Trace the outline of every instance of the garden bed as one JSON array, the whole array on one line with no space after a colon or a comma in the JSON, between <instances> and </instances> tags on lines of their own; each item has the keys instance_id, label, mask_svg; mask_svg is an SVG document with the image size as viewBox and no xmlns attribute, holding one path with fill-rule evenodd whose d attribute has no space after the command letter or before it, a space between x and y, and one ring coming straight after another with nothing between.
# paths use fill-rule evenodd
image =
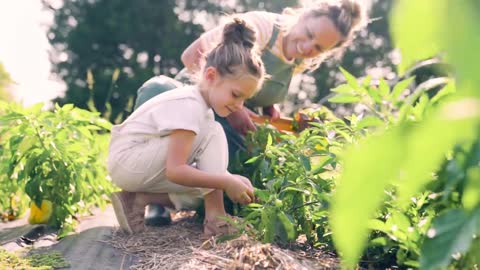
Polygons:
<instances>
[{"instance_id":1,"label":"garden bed","mask_svg":"<svg viewBox=\"0 0 480 270\"><path fill-rule=\"evenodd\" d=\"M25 218L13 222L0 224L0 243L6 251L24 254L44 254L48 255L59 251L69 265L68 269L228 269L335 269L338 265L337 259L333 256L314 249L307 248L300 242L287 248L282 248L253 241L244 235L232 240L220 242L213 238L206 240L201 238L202 226L195 218L192 213L180 213L174 216L173 224L165 227L149 228L143 233L134 235L126 235L120 232L111 205L104 211L96 210L93 216L81 219L76 233L57 241L53 233L38 226L28 225ZM35 229L40 233L31 246L21 242L21 237Z\"/></svg>"}]
</instances>

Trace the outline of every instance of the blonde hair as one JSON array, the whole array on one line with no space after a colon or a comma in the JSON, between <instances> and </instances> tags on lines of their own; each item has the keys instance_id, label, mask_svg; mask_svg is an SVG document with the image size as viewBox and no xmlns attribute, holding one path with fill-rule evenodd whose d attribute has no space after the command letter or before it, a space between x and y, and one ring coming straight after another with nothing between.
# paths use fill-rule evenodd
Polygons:
<instances>
[{"instance_id":1,"label":"blonde hair","mask_svg":"<svg viewBox=\"0 0 480 270\"><path fill-rule=\"evenodd\" d=\"M300 17L316 17L325 16L331 20L343 38L339 42L334 48L326 52L322 53L318 56L310 59L305 59L301 65L304 69L313 70L319 66L323 60L341 51L352 42L354 33L366 24L367 18L364 6L355 0L321 0L316 2L313 6L305 7L297 9L287 8L283 10L283 15L286 15L286 19L281 26L283 31L288 31L293 25L297 23Z\"/></svg>"},{"instance_id":2,"label":"blonde hair","mask_svg":"<svg viewBox=\"0 0 480 270\"><path fill-rule=\"evenodd\" d=\"M256 37L255 30L251 27L243 20L238 18L234 18L233 22L226 24L223 30L223 35L222 40L215 48L210 51L206 57L206 62L204 68L213 67L217 69L221 77L239 78L246 75L250 75L258 81L258 85L257 90L261 88L264 79L265 73L264 65L262 61L256 45Z\"/></svg>"}]
</instances>

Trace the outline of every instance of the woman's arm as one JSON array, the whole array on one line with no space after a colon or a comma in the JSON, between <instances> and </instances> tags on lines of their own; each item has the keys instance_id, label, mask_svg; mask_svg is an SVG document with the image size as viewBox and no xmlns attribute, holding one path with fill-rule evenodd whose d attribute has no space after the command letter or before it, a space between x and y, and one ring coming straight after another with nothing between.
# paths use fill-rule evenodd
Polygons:
<instances>
[{"instance_id":1,"label":"woman's arm","mask_svg":"<svg viewBox=\"0 0 480 270\"><path fill-rule=\"evenodd\" d=\"M223 34L224 25L220 25L204 33L192 43L185 50L182 54L181 59L185 67L191 72L195 72L199 70L201 66L204 57L203 56L216 46L221 41Z\"/></svg>"},{"instance_id":2,"label":"woman's arm","mask_svg":"<svg viewBox=\"0 0 480 270\"><path fill-rule=\"evenodd\" d=\"M202 45L201 38L199 38L193 42L182 54L181 57L181 61L182 61L184 65L189 71L194 72L198 71L200 66L200 60L205 50Z\"/></svg>"},{"instance_id":3,"label":"woman's arm","mask_svg":"<svg viewBox=\"0 0 480 270\"><path fill-rule=\"evenodd\" d=\"M207 53L217 45L222 40L224 24L222 24L204 33L182 52L181 60L187 69L194 72L199 70L201 66L200 60L203 60L203 55ZM268 16L266 12L247 12L247 13L235 15L247 21L255 30L257 34L257 38L256 42L259 48L262 49L266 46L271 36L273 27L273 22Z\"/></svg>"},{"instance_id":4,"label":"woman's arm","mask_svg":"<svg viewBox=\"0 0 480 270\"><path fill-rule=\"evenodd\" d=\"M263 107L263 114L269 116L270 116L272 122L273 121L279 119L281 115L280 116L280 111L277 109L275 105L271 105L269 106Z\"/></svg>"},{"instance_id":5,"label":"woman's arm","mask_svg":"<svg viewBox=\"0 0 480 270\"><path fill-rule=\"evenodd\" d=\"M241 134L246 135L248 131L256 131L256 127L252 120L250 116L253 115L258 116L257 114L246 107L243 107L242 109L232 113L226 117L227 120L232 127L233 128Z\"/></svg>"}]
</instances>

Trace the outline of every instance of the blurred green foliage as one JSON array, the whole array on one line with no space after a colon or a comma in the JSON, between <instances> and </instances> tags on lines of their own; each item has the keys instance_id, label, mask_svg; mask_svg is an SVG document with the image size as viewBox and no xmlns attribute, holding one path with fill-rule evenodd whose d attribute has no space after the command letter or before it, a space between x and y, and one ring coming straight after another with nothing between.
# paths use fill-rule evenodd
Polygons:
<instances>
[{"instance_id":1,"label":"blurred green foliage","mask_svg":"<svg viewBox=\"0 0 480 270\"><path fill-rule=\"evenodd\" d=\"M175 12L176 2L172 0L158 1L149 0L127 1L118 0L76 1L66 1L59 7L45 0L44 5L52 10L54 15L54 23L49 29L48 38L54 50L51 60L54 65L53 72L59 75L67 85L66 97L54 100L60 104L72 103L78 107L86 109L90 94L86 74L90 71L94 80L93 89L95 106L102 114L106 109L106 104L111 103L112 109L109 120L113 121L118 114L122 113L131 97L136 95L136 91L144 81L157 74L174 75L180 68L180 54L201 31L201 27L190 22L183 22L179 20ZM119 70L118 80L112 81L115 70Z\"/></svg>"},{"instance_id":2,"label":"blurred green foliage","mask_svg":"<svg viewBox=\"0 0 480 270\"><path fill-rule=\"evenodd\" d=\"M404 59L399 71L404 72L409 65L424 58L442 54L455 70L455 86L450 85L454 94L449 100L426 114L414 125L408 123L408 117L382 133L367 138L356 145L352 145L343 155L344 171L339 180L339 185L333 199L331 221L335 244L341 253L344 260L350 267L356 264L362 252L367 245L367 236L370 229L369 220L382 205L386 187L393 185L395 189L393 202L399 210L404 211L411 199L433 181L453 183L456 198L452 199L451 204L435 213L432 227L428 230L422 249L419 266L423 269L445 269L454 258L463 270L462 262L470 249L473 254L479 234L480 202L478 183L478 165L476 145L479 139L480 111L479 91L480 81L475 74L479 60L477 52L480 47L479 31L477 27L480 17L474 10L478 10L478 4L471 1L452 2L447 0L435 1L420 1L412 5L410 1L398 0L392 13L392 32ZM460 164L458 170L445 178L438 178L433 172L448 170L442 167L446 159L455 161L451 164ZM447 155L458 145L465 146L467 155ZM425 107L425 102L420 99L417 106Z\"/></svg>"}]
</instances>

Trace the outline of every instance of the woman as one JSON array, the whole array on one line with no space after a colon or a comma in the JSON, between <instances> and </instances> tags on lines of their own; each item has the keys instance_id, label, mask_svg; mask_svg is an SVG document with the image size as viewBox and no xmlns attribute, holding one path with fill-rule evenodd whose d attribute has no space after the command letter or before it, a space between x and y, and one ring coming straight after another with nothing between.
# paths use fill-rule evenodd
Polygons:
<instances>
[{"instance_id":1,"label":"woman","mask_svg":"<svg viewBox=\"0 0 480 270\"><path fill-rule=\"evenodd\" d=\"M254 110L261 107L264 115L269 115L273 121L280 117L280 112L273 106L285 100L292 77L305 71L316 69L325 58L347 46L352 39L354 31L359 29L364 20L364 9L358 2L350 0L321 1L312 7L297 9L286 9L281 15L264 11L258 11L243 13L240 17L254 26L257 34L257 43L262 52L261 56L269 76L259 93L247 102L243 110L229 115L226 119L216 118L224 126L229 143L230 157L234 156L237 150L243 146L242 136L248 132L256 130L255 126L249 116L255 114ZM222 34L222 26L220 25L202 35L187 48L182 55L182 61L187 69L192 73L196 72L203 58L202 56L218 43Z\"/></svg>"}]
</instances>

